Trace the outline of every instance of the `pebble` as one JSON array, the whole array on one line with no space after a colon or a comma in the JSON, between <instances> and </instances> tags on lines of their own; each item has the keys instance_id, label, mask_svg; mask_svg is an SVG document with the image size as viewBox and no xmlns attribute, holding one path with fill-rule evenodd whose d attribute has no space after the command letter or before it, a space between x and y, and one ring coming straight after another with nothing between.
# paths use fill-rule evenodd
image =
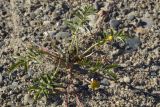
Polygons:
<instances>
[{"instance_id":1,"label":"pebble","mask_svg":"<svg viewBox=\"0 0 160 107\"><path fill-rule=\"evenodd\" d=\"M31 19L35 19L36 15L36 14L32 12L31 14L30 12L30 17Z\"/></svg>"},{"instance_id":2,"label":"pebble","mask_svg":"<svg viewBox=\"0 0 160 107\"><path fill-rule=\"evenodd\" d=\"M35 72L31 69L29 69L28 72L27 72L29 77L33 75L34 73Z\"/></svg>"},{"instance_id":3,"label":"pebble","mask_svg":"<svg viewBox=\"0 0 160 107\"><path fill-rule=\"evenodd\" d=\"M158 73L154 71L150 71L152 72L149 72L149 75L154 77L158 75Z\"/></svg>"},{"instance_id":4,"label":"pebble","mask_svg":"<svg viewBox=\"0 0 160 107\"><path fill-rule=\"evenodd\" d=\"M108 87L113 88L117 85L116 84L114 81L110 81L110 86Z\"/></svg>"},{"instance_id":5,"label":"pebble","mask_svg":"<svg viewBox=\"0 0 160 107\"><path fill-rule=\"evenodd\" d=\"M72 35L68 32L60 32L56 34L56 38L58 39L63 38L61 39L68 37L70 37Z\"/></svg>"},{"instance_id":6,"label":"pebble","mask_svg":"<svg viewBox=\"0 0 160 107\"><path fill-rule=\"evenodd\" d=\"M113 50L111 53L112 58L113 57L118 55L119 51L118 48L117 50Z\"/></svg>"},{"instance_id":7,"label":"pebble","mask_svg":"<svg viewBox=\"0 0 160 107\"><path fill-rule=\"evenodd\" d=\"M144 88L144 86L135 86L136 89L140 89L143 90Z\"/></svg>"},{"instance_id":8,"label":"pebble","mask_svg":"<svg viewBox=\"0 0 160 107\"><path fill-rule=\"evenodd\" d=\"M153 65L152 67L151 65L151 71L156 71L160 70L160 66Z\"/></svg>"},{"instance_id":9,"label":"pebble","mask_svg":"<svg viewBox=\"0 0 160 107\"><path fill-rule=\"evenodd\" d=\"M49 21L43 21L43 25L45 26L49 26L51 22Z\"/></svg>"},{"instance_id":10,"label":"pebble","mask_svg":"<svg viewBox=\"0 0 160 107\"><path fill-rule=\"evenodd\" d=\"M127 15L130 11L130 9L128 8L126 8L121 11L125 14L123 15Z\"/></svg>"},{"instance_id":11,"label":"pebble","mask_svg":"<svg viewBox=\"0 0 160 107\"><path fill-rule=\"evenodd\" d=\"M130 38L126 40L126 45L127 43L128 47L134 50L134 49L138 49L138 48L141 43L140 39L136 37L134 38Z\"/></svg>"},{"instance_id":12,"label":"pebble","mask_svg":"<svg viewBox=\"0 0 160 107\"><path fill-rule=\"evenodd\" d=\"M109 83L107 79L105 78L101 80L101 84L105 85L109 85Z\"/></svg>"},{"instance_id":13,"label":"pebble","mask_svg":"<svg viewBox=\"0 0 160 107\"><path fill-rule=\"evenodd\" d=\"M109 23L111 27L115 29L116 31L121 23L121 21L120 20L112 19L111 19Z\"/></svg>"},{"instance_id":14,"label":"pebble","mask_svg":"<svg viewBox=\"0 0 160 107\"><path fill-rule=\"evenodd\" d=\"M3 91L7 90L7 86L4 86L0 88L0 92L5 92Z\"/></svg>"},{"instance_id":15,"label":"pebble","mask_svg":"<svg viewBox=\"0 0 160 107\"><path fill-rule=\"evenodd\" d=\"M2 73L3 69L4 71L3 65L0 65L0 73Z\"/></svg>"},{"instance_id":16,"label":"pebble","mask_svg":"<svg viewBox=\"0 0 160 107\"><path fill-rule=\"evenodd\" d=\"M39 102L40 105L46 105L47 101L47 98L45 96L41 98Z\"/></svg>"},{"instance_id":17,"label":"pebble","mask_svg":"<svg viewBox=\"0 0 160 107\"><path fill-rule=\"evenodd\" d=\"M3 78L1 72L0 75L0 85L3 81Z\"/></svg>"},{"instance_id":18,"label":"pebble","mask_svg":"<svg viewBox=\"0 0 160 107\"><path fill-rule=\"evenodd\" d=\"M130 81L130 77L126 76L124 78L123 76L123 80L125 83L129 83Z\"/></svg>"},{"instance_id":19,"label":"pebble","mask_svg":"<svg viewBox=\"0 0 160 107\"><path fill-rule=\"evenodd\" d=\"M24 105L27 105L29 103L30 99L30 95L29 94L25 94L24 97L24 102L23 100Z\"/></svg>"},{"instance_id":20,"label":"pebble","mask_svg":"<svg viewBox=\"0 0 160 107\"><path fill-rule=\"evenodd\" d=\"M160 107L160 103L158 103L157 102L156 107Z\"/></svg>"},{"instance_id":21,"label":"pebble","mask_svg":"<svg viewBox=\"0 0 160 107\"><path fill-rule=\"evenodd\" d=\"M20 102L23 96L22 94L18 94L16 97L19 102Z\"/></svg>"},{"instance_id":22,"label":"pebble","mask_svg":"<svg viewBox=\"0 0 160 107\"><path fill-rule=\"evenodd\" d=\"M42 34L46 37L49 36L51 37L55 37L57 32L55 31L47 31Z\"/></svg>"},{"instance_id":23,"label":"pebble","mask_svg":"<svg viewBox=\"0 0 160 107\"><path fill-rule=\"evenodd\" d=\"M28 39L27 36L23 36L22 39L23 42L27 40Z\"/></svg>"},{"instance_id":24,"label":"pebble","mask_svg":"<svg viewBox=\"0 0 160 107\"><path fill-rule=\"evenodd\" d=\"M13 89L17 87L18 86L18 82L13 82L11 86L10 84L10 88Z\"/></svg>"},{"instance_id":25,"label":"pebble","mask_svg":"<svg viewBox=\"0 0 160 107\"><path fill-rule=\"evenodd\" d=\"M127 19L132 21L132 19L133 21L135 17L135 13L132 12L127 15Z\"/></svg>"},{"instance_id":26,"label":"pebble","mask_svg":"<svg viewBox=\"0 0 160 107\"><path fill-rule=\"evenodd\" d=\"M5 46L5 42L4 41L0 41L0 49L4 44Z\"/></svg>"},{"instance_id":27,"label":"pebble","mask_svg":"<svg viewBox=\"0 0 160 107\"><path fill-rule=\"evenodd\" d=\"M5 100L7 98L7 94L3 93L1 94L1 98Z\"/></svg>"},{"instance_id":28,"label":"pebble","mask_svg":"<svg viewBox=\"0 0 160 107\"><path fill-rule=\"evenodd\" d=\"M104 5L104 3L99 1L97 1L94 3L94 7L96 10L100 10Z\"/></svg>"}]
</instances>

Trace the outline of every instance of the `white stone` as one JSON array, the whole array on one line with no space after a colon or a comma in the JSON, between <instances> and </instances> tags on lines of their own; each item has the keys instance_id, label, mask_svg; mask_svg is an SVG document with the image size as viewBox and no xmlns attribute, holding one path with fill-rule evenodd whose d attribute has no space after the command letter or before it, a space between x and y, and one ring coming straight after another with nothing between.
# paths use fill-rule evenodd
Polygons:
<instances>
[{"instance_id":1,"label":"white stone","mask_svg":"<svg viewBox=\"0 0 160 107\"><path fill-rule=\"evenodd\" d=\"M48 26L46 25L50 25L50 21L45 21L44 20L43 25Z\"/></svg>"},{"instance_id":2,"label":"white stone","mask_svg":"<svg viewBox=\"0 0 160 107\"><path fill-rule=\"evenodd\" d=\"M23 101L24 105L28 104L30 99L30 95L29 94L25 94L24 99L24 103Z\"/></svg>"},{"instance_id":3,"label":"white stone","mask_svg":"<svg viewBox=\"0 0 160 107\"><path fill-rule=\"evenodd\" d=\"M126 76L123 78L123 80L124 82L129 83L130 82L130 78Z\"/></svg>"}]
</instances>

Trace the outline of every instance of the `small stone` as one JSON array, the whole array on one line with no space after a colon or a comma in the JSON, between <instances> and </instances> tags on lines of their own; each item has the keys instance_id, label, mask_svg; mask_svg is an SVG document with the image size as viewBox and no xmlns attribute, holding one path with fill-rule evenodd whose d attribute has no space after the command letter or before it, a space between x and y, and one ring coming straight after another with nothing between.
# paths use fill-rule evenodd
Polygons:
<instances>
[{"instance_id":1,"label":"small stone","mask_svg":"<svg viewBox=\"0 0 160 107\"><path fill-rule=\"evenodd\" d=\"M149 17L151 16L147 11L144 15L144 17L150 18Z\"/></svg>"},{"instance_id":2,"label":"small stone","mask_svg":"<svg viewBox=\"0 0 160 107\"><path fill-rule=\"evenodd\" d=\"M129 83L130 82L130 78L126 76L123 78L123 80L124 82Z\"/></svg>"},{"instance_id":3,"label":"small stone","mask_svg":"<svg viewBox=\"0 0 160 107\"><path fill-rule=\"evenodd\" d=\"M4 70L3 65L0 65L0 73Z\"/></svg>"},{"instance_id":4,"label":"small stone","mask_svg":"<svg viewBox=\"0 0 160 107\"><path fill-rule=\"evenodd\" d=\"M0 92L3 92L8 88L4 86L5 87L1 87L0 90Z\"/></svg>"},{"instance_id":5,"label":"small stone","mask_svg":"<svg viewBox=\"0 0 160 107\"><path fill-rule=\"evenodd\" d=\"M48 32L44 32L43 34L46 38L48 36L55 37L56 35L56 31L46 31Z\"/></svg>"},{"instance_id":6,"label":"small stone","mask_svg":"<svg viewBox=\"0 0 160 107\"><path fill-rule=\"evenodd\" d=\"M47 102L47 98L45 96L41 98L39 102L41 106L42 105L45 105Z\"/></svg>"},{"instance_id":7,"label":"small stone","mask_svg":"<svg viewBox=\"0 0 160 107\"><path fill-rule=\"evenodd\" d=\"M37 25L38 22L36 21L30 21L30 25L33 26Z\"/></svg>"},{"instance_id":8,"label":"small stone","mask_svg":"<svg viewBox=\"0 0 160 107\"><path fill-rule=\"evenodd\" d=\"M51 17L54 21L54 19L58 19L59 15L59 13L55 12L53 12Z\"/></svg>"},{"instance_id":9,"label":"small stone","mask_svg":"<svg viewBox=\"0 0 160 107\"><path fill-rule=\"evenodd\" d=\"M26 41L28 38L25 36L23 36L22 39L22 41Z\"/></svg>"},{"instance_id":10,"label":"small stone","mask_svg":"<svg viewBox=\"0 0 160 107\"><path fill-rule=\"evenodd\" d=\"M131 12L130 14L129 12L127 19L132 21L135 17L135 14Z\"/></svg>"},{"instance_id":11,"label":"small stone","mask_svg":"<svg viewBox=\"0 0 160 107\"><path fill-rule=\"evenodd\" d=\"M61 39L68 37L70 37L72 35L68 32L60 32L56 34L56 38L58 39L63 38Z\"/></svg>"},{"instance_id":12,"label":"small stone","mask_svg":"<svg viewBox=\"0 0 160 107\"><path fill-rule=\"evenodd\" d=\"M43 25L46 26L50 25L51 22L49 21L43 21Z\"/></svg>"},{"instance_id":13,"label":"small stone","mask_svg":"<svg viewBox=\"0 0 160 107\"><path fill-rule=\"evenodd\" d=\"M14 107L14 104L12 102L8 102L7 105L7 107Z\"/></svg>"},{"instance_id":14,"label":"small stone","mask_svg":"<svg viewBox=\"0 0 160 107\"><path fill-rule=\"evenodd\" d=\"M140 89L140 90L144 89L144 86L135 86L136 89Z\"/></svg>"},{"instance_id":15,"label":"small stone","mask_svg":"<svg viewBox=\"0 0 160 107\"><path fill-rule=\"evenodd\" d=\"M34 11L34 13L36 16L40 15L43 11L42 7L39 8Z\"/></svg>"},{"instance_id":16,"label":"small stone","mask_svg":"<svg viewBox=\"0 0 160 107\"><path fill-rule=\"evenodd\" d=\"M96 1L94 4L95 9L100 10L104 5L104 3L99 1Z\"/></svg>"},{"instance_id":17,"label":"small stone","mask_svg":"<svg viewBox=\"0 0 160 107\"><path fill-rule=\"evenodd\" d=\"M124 8L126 9L122 9L122 12L125 14L123 15L127 15L130 11L130 9L128 8Z\"/></svg>"},{"instance_id":18,"label":"small stone","mask_svg":"<svg viewBox=\"0 0 160 107\"><path fill-rule=\"evenodd\" d=\"M33 75L33 73L34 73L32 69L29 69L28 72L27 72L29 77Z\"/></svg>"},{"instance_id":19,"label":"small stone","mask_svg":"<svg viewBox=\"0 0 160 107\"><path fill-rule=\"evenodd\" d=\"M2 93L1 96L1 98L5 100L6 99L8 95L4 93Z\"/></svg>"},{"instance_id":20,"label":"small stone","mask_svg":"<svg viewBox=\"0 0 160 107\"><path fill-rule=\"evenodd\" d=\"M24 102L23 100L24 105L27 105L29 103L30 99L30 95L28 94L27 93L24 97Z\"/></svg>"},{"instance_id":21,"label":"small stone","mask_svg":"<svg viewBox=\"0 0 160 107\"><path fill-rule=\"evenodd\" d=\"M32 12L31 14L30 12L30 17L31 19L35 19L36 15L36 14Z\"/></svg>"},{"instance_id":22,"label":"small stone","mask_svg":"<svg viewBox=\"0 0 160 107\"><path fill-rule=\"evenodd\" d=\"M24 96L22 94L18 94L16 97L18 102L19 101L20 102L22 97Z\"/></svg>"},{"instance_id":23,"label":"small stone","mask_svg":"<svg viewBox=\"0 0 160 107\"><path fill-rule=\"evenodd\" d=\"M108 87L113 88L116 86L116 85L114 81L110 81L110 86Z\"/></svg>"},{"instance_id":24,"label":"small stone","mask_svg":"<svg viewBox=\"0 0 160 107\"><path fill-rule=\"evenodd\" d=\"M109 83L107 79L105 77L102 81L101 79L101 84L105 85L109 85Z\"/></svg>"},{"instance_id":25,"label":"small stone","mask_svg":"<svg viewBox=\"0 0 160 107\"><path fill-rule=\"evenodd\" d=\"M0 85L3 81L3 78L1 72L0 75Z\"/></svg>"},{"instance_id":26,"label":"small stone","mask_svg":"<svg viewBox=\"0 0 160 107\"><path fill-rule=\"evenodd\" d=\"M30 77L27 75L25 75L21 78L22 82L24 82Z\"/></svg>"},{"instance_id":27,"label":"small stone","mask_svg":"<svg viewBox=\"0 0 160 107\"><path fill-rule=\"evenodd\" d=\"M160 66L154 66L156 65L152 66L151 65L151 70L154 71L158 71L160 68Z\"/></svg>"},{"instance_id":28,"label":"small stone","mask_svg":"<svg viewBox=\"0 0 160 107\"><path fill-rule=\"evenodd\" d=\"M151 71L150 73L149 71L149 75L153 77L157 76L158 74L159 73L155 71Z\"/></svg>"},{"instance_id":29,"label":"small stone","mask_svg":"<svg viewBox=\"0 0 160 107\"><path fill-rule=\"evenodd\" d=\"M128 48L134 49L133 50L138 48L141 43L142 42L138 39L140 38L135 38L137 37L133 38L130 38L126 40L126 44L128 45Z\"/></svg>"},{"instance_id":30,"label":"small stone","mask_svg":"<svg viewBox=\"0 0 160 107\"><path fill-rule=\"evenodd\" d=\"M128 66L127 63L123 63L125 64L120 64L119 63L120 67L124 67L124 68Z\"/></svg>"},{"instance_id":31,"label":"small stone","mask_svg":"<svg viewBox=\"0 0 160 107\"><path fill-rule=\"evenodd\" d=\"M105 86L104 85L100 85L99 89L100 88L101 89L105 89Z\"/></svg>"},{"instance_id":32,"label":"small stone","mask_svg":"<svg viewBox=\"0 0 160 107\"><path fill-rule=\"evenodd\" d=\"M160 107L160 103L158 103L157 102L156 107Z\"/></svg>"},{"instance_id":33,"label":"small stone","mask_svg":"<svg viewBox=\"0 0 160 107\"><path fill-rule=\"evenodd\" d=\"M120 20L112 19L112 21L111 19L109 23L111 27L117 30L119 26L121 23L121 21Z\"/></svg>"},{"instance_id":34,"label":"small stone","mask_svg":"<svg viewBox=\"0 0 160 107\"><path fill-rule=\"evenodd\" d=\"M67 3L62 3L62 7L66 13L70 8L69 5L65 4Z\"/></svg>"},{"instance_id":35,"label":"small stone","mask_svg":"<svg viewBox=\"0 0 160 107\"><path fill-rule=\"evenodd\" d=\"M123 78L120 78L119 81L121 83L125 82L124 81Z\"/></svg>"},{"instance_id":36,"label":"small stone","mask_svg":"<svg viewBox=\"0 0 160 107\"><path fill-rule=\"evenodd\" d=\"M117 55L118 55L119 52L118 48L117 50L113 50L111 53L111 57L112 55L113 57Z\"/></svg>"},{"instance_id":37,"label":"small stone","mask_svg":"<svg viewBox=\"0 0 160 107\"><path fill-rule=\"evenodd\" d=\"M18 86L18 82L13 82L11 86L10 84L10 88L12 89L17 87Z\"/></svg>"},{"instance_id":38,"label":"small stone","mask_svg":"<svg viewBox=\"0 0 160 107\"><path fill-rule=\"evenodd\" d=\"M4 44L5 46L5 42L4 41L0 41L0 49Z\"/></svg>"},{"instance_id":39,"label":"small stone","mask_svg":"<svg viewBox=\"0 0 160 107\"><path fill-rule=\"evenodd\" d=\"M154 86L152 87L157 86L158 82L157 78L154 78L150 79L150 82L151 86Z\"/></svg>"}]
</instances>

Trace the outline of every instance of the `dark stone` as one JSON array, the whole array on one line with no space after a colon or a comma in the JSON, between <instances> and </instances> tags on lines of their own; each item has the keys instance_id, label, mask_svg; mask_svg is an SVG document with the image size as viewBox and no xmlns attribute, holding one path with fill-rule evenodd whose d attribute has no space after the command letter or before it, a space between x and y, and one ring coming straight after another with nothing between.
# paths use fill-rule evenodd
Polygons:
<instances>
[{"instance_id":1,"label":"dark stone","mask_svg":"<svg viewBox=\"0 0 160 107\"><path fill-rule=\"evenodd\" d=\"M138 24L138 26L140 26L144 27L148 24L147 23L141 20L140 20Z\"/></svg>"},{"instance_id":2,"label":"dark stone","mask_svg":"<svg viewBox=\"0 0 160 107\"><path fill-rule=\"evenodd\" d=\"M8 12L4 11L3 10L2 15L6 15L7 13Z\"/></svg>"},{"instance_id":3,"label":"dark stone","mask_svg":"<svg viewBox=\"0 0 160 107\"><path fill-rule=\"evenodd\" d=\"M123 15L127 15L130 11L131 10L126 8L121 11L125 14Z\"/></svg>"},{"instance_id":4,"label":"dark stone","mask_svg":"<svg viewBox=\"0 0 160 107\"><path fill-rule=\"evenodd\" d=\"M7 94L3 93L1 96L1 97L4 101L7 97Z\"/></svg>"},{"instance_id":5,"label":"dark stone","mask_svg":"<svg viewBox=\"0 0 160 107\"><path fill-rule=\"evenodd\" d=\"M2 65L0 65L0 73L4 70L4 66Z\"/></svg>"},{"instance_id":6,"label":"dark stone","mask_svg":"<svg viewBox=\"0 0 160 107\"><path fill-rule=\"evenodd\" d=\"M150 71L149 74L149 76L153 77L158 76L158 72L156 71Z\"/></svg>"},{"instance_id":7,"label":"dark stone","mask_svg":"<svg viewBox=\"0 0 160 107\"><path fill-rule=\"evenodd\" d=\"M119 26L121 23L121 21L120 20L112 19L111 19L109 23L111 27L117 30Z\"/></svg>"},{"instance_id":8,"label":"dark stone","mask_svg":"<svg viewBox=\"0 0 160 107\"><path fill-rule=\"evenodd\" d=\"M104 6L103 2L98 1L98 2L95 3L95 7L98 11L99 10Z\"/></svg>"},{"instance_id":9,"label":"dark stone","mask_svg":"<svg viewBox=\"0 0 160 107\"><path fill-rule=\"evenodd\" d=\"M63 3L62 6L63 7L65 12L69 10L69 6L65 3Z\"/></svg>"},{"instance_id":10,"label":"dark stone","mask_svg":"<svg viewBox=\"0 0 160 107\"><path fill-rule=\"evenodd\" d=\"M119 13L115 11L116 12L113 12L112 16L115 17L119 16Z\"/></svg>"}]
</instances>

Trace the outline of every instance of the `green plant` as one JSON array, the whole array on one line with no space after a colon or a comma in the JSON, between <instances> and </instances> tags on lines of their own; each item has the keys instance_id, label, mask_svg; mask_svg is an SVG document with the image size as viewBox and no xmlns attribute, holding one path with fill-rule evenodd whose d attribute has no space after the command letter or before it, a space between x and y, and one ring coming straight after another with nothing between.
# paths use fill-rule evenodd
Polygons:
<instances>
[{"instance_id":1,"label":"green plant","mask_svg":"<svg viewBox=\"0 0 160 107\"><path fill-rule=\"evenodd\" d=\"M114 40L125 40L125 36L123 32L122 31L118 32L116 32L111 29L109 33L105 32L102 32L104 37L98 40L96 40L90 44L84 44L87 46L83 48L85 49L80 48L79 43L81 43L78 36L80 32L80 27L85 27L86 30L88 28L84 26L88 24L88 15L94 14L96 10L92 7L87 5L81 8L80 8L76 11L73 19L67 20L65 21L72 33L72 39L70 44L64 52L55 47L57 49L51 48L53 49L45 49L40 47L42 46L34 46L34 45L28 48L28 51L25 56L21 57L13 64L11 66L8 71L13 71L21 66L24 67L25 71L28 71L28 69L31 65L34 66L31 62L37 62L41 63L42 62L49 61L56 66L58 66L56 70L50 74L49 73L41 76L34 81L32 86L28 87L30 91L35 93L35 97L33 98L37 99L44 95L47 97L52 93L63 92L59 89L63 89L66 95L69 93L74 95L77 96L74 89L70 89L70 87L74 85L73 82L74 79L78 77L75 76L81 76L81 75L75 75L79 73L77 73L75 68L73 67L77 64L81 67L82 67L88 71L86 75L97 73L101 75L102 77L103 73L104 73L111 77L113 78L111 79L117 80L117 76L112 70L112 69L120 66L116 64L103 63L102 61L96 61L92 60L93 56L92 53L94 53L95 49L95 47L99 47L102 46L108 42L112 42ZM91 89L93 90L98 89L100 85L98 80L94 80L94 77L89 83ZM62 77L61 76L57 76L59 72L62 72L64 77L65 77L65 81L63 84L62 82L58 83L59 81ZM82 75L82 81L84 79Z\"/></svg>"},{"instance_id":2,"label":"green plant","mask_svg":"<svg viewBox=\"0 0 160 107\"><path fill-rule=\"evenodd\" d=\"M107 63L107 65L102 63L99 61L94 62L90 60L84 59L84 60L79 63L79 64L87 69L92 73L99 72L100 74L99 70L100 71L105 74L109 75L111 77L115 80L117 80L117 75L111 70L115 68L120 67L118 64L112 64L108 65Z\"/></svg>"},{"instance_id":3,"label":"green plant","mask_svg":"<svg viewBox=\"0 0 160 107\"><path fill-rule=\"evenodd\" d=\"M118 31L118 32L112 29L110 29L110 36L113 36L113 40L119 41L117 40L119 40L123 42L126 42L124 41L128 38L123 31L124 30Z\"/></svg>"},{"instance_id":4,"label":"green plant","mask_svg":"<svg viewBox=\"0 0 160 107\"><path fill-rule=\"evenodd\" d=\"M42 96L45 95L47 98L49 94L53 94L59 92L61 92L60 88L63 89L62 88L62 84L60 83L55 82L57 81L57 78L53 75L45 74L47 75L42 75L41 77L37 78L34 80L34 84L33 85L29 87L29 91L32 92L32 90L35 94L34 95L34 99L38 99ZM61 87L59 88L57 87Z\"/></svg>"},{"instance_id":5,"label":"green plant","mask_svg":"<svg viewBox=\"0 0 160 107\"><path fill-rule=\"evenodd\" d=\"M73 19L65 20L66 25L70 28L72 35L72 41L70 45L69 50L70 51L74 48L73 44L77 45L76 46L75 45L76 49L78 55L79 46L78 48L78 40L79 40L77 35L79 32L81 28L83 28L87 29L88 28L84 26L87 25L88 20L89 22L88 16L95 13L95 10L92 6L86 5L84 6L83 6L76 10L75 15L74 13L74 17Z\"/></svg>"},{"instance_id":6,"label":"green plant","mask_svg":"<svg viewBox=\"0 0 160 107\"><path fill-rule=\"evenodd\" d=\"M112 42L113 41L118 41L125 42L126 40L127 38L128 40L128 37L124 32L123 30L117 31L115 31L115 30L111 28L112 29L109 29L106 31L101 32L101 36L102 34L105 39L105 41L101 43L103 43L108 41Z\"/></svg>"},{"instance_id":7,"label":"green plant","mask_svg":"<svg viewBox=\"0 0 160 107\"><path fill-rule=\"evenodd\" d=\"M27 73L29 67L32 62L39 63L41 63L40 59L37 57L43 55L41 54L32 48L28 48L28 51L25 56L21 56L16 59L16 63L12 64L9 68L9 72L11 72L20 67L24 67L24 69Z\"/></svg>"}]
</instances>

